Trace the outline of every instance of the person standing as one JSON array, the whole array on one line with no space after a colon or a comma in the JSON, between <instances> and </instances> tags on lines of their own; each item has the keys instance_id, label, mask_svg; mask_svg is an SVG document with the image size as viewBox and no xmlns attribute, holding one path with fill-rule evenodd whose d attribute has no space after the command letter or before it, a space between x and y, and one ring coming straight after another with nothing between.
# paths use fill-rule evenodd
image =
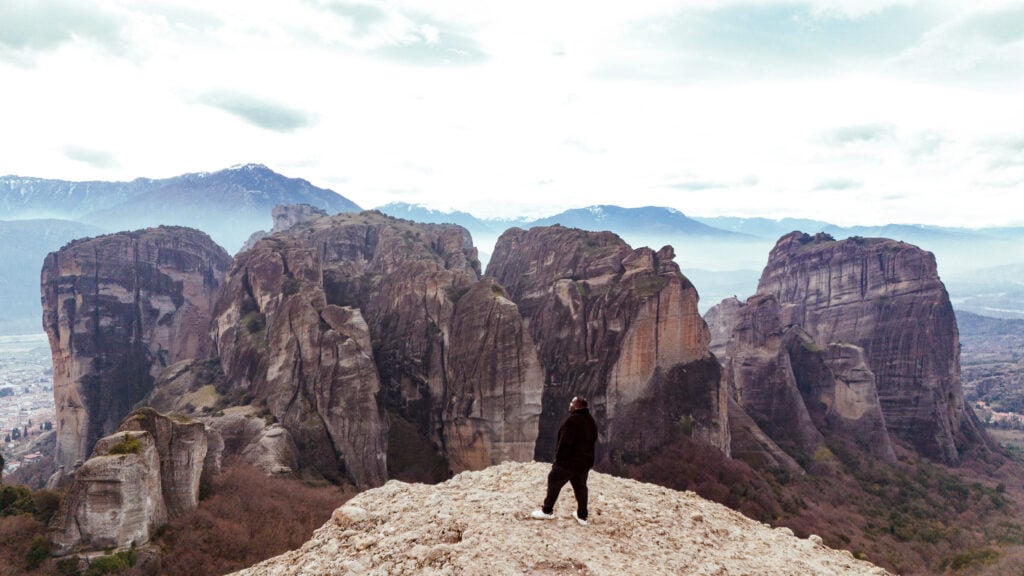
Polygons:
<instances>
[{"instance_id":1,"label":"person standing","mask_svg":"<svg viewBox=\"0 0 1024 576\"><path fill-rule=\"evenodd\" d=\"M589 411L587 399L576 395L569 404L569 415L559 429L554 462L547 478L547 494L541 509L535 510L531 518L543 520L554 519L554 506L561 490L567 482L571 484L577 503L577 510L572 514L579 524L588 525L588 497L587 478L595 459L595 447L598 435L596 423Z\"/></svg>"}]
</instances>

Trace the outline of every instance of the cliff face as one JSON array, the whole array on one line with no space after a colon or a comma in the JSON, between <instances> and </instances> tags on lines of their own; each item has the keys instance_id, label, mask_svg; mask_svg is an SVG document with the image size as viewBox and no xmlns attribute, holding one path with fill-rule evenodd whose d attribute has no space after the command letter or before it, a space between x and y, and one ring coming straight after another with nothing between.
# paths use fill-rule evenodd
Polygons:
<instances>
[{"instance_id":1,"label":"cliff face","mask_svg":"<svg viewBox=\"0 0 1024 576\"><path fill-rule=\"evenodd\" d=\"M733 334L728 343L724 368L733 398L770 438L791 454L802 453L810 457L823 442L823 437L812 421L797 385L787 349L783 345L783 334L779 319L779 305L773 296L754 296L736 310L736 317L733 324Z\"/></svg>"},{"instance_id":2,"label":"cliff face","mask_svg":"<svg viewBox=\"0 0 1024 576\"><path fill-rule=\"evenodd\" d=\"M555 507L556 520L536 521L528 516L544 489L544 478L551 467L538 463L506 463L480 471L465 472L440 485L410 484L392 481L382 487L363 492L336 510L331 518L303 547L235 573L248 576L278 576L308 574L461 574L471 575L566 574L610 575L745 574L886 575L886 570L854 558L850 551L829 549L816 535L800 540L787 528L774 529L695 495L593 472L588 480L592 494L601 494L600 500L591 499L589 526L578 526L570 515L576 503L564 494Z\"/></svg>"},{"instance_id":3,"label":"cliff face","mask_svg":"<svg viewBox=\"0 0 1024 576\"><path fill-rule=\"evenodd\" d=\"M838 433L857 444L868 453L883 461L894 462L896 458L878 396L875 378L860 347L845 343L831 343L826 348L817 343L798 327L792 327L784 334L784 343L792 363L794 376L812 418L820 430Z\"/></svg>"},{"instance_id":4,"label":"cliff face","mask_svg":"<svg viewBox=\"0 0 1024 576\"><path fill-rule=\"evenodd\" d=\"M83 460L98 439L111 433L135 404L151 391L155 375L164 367L182 359L207 357L212 351L208 335L211 305L230 262L227 253L203 233L185 228L164 227L76 241L47 256L42 269L43 326L48 334L53 358L57 441L56 463L70 470Z\"/></svg>"},{"instance_id":5,"label":"cliff face","mask_svg":"<svg viewBox=\"0 0 1024 576\"><path fill-rule=\"evenodd\" d=\"M758 294L775 296L781 305L782 325L799 325L819 344L843 342L860 347L876 381L878 396L889 432L909 443L925 456L951 464L959 463L961 450L983 438L970 407L964 403L959 374L959 347L957 326L947 292L938 277L933 255L913 246L892 240L853 238L838 242L826 235L811 236L797 232L782 237L772 251L758 286Z\"/></svg>"},{"instance_id":6,"label":"cliff face","mask_svg":"<svg viewBox=\"0 0 1024 576\"><path fill-rule=\"evenodd\" d=\"M299 429L312 413L328 424L324 430L347 460L332 463L328 454L319 455L316 468L326 475L341 465L351 479L362 485L379 485L386 477L387 428L383 410L412 423L456 471L508 459L531 458L540 407L541 376L532 343L515 306L493 281L479 279L479 266L467 232L456 226L416 224L367 212L329 217L306 215L237 257L224 295L217 307L216 333L225 373L230 383L252 391L296 438L299 447L325 445ZM324 355L324 337L344 336L329 354ZM330 357L332 364L309 373L296 370L321 362ZM339 434L355 435L345 447L337 443ZM310 389L296 396L294 382ZM293 408L295 417L283 417Z\"/></svg>"},{"instance_id":7,"label":"cliff face","mask_svg":"<svg viewBox=\"0 0 1024 576\"><path fill-rule=\"evenodd\" d=\"M321 281L321 265L313 251L288 237L273 237L258 242L252 249L237 256L215 311L215 334L225 376L235 386L247 390L255 404L262 405L294 436L304 462L330 480L347 480L360 485L377 485L386 479L385 454L386 423L375 399L380 387L373 360L368 330L358 310L327 304Z\"/></svg>"},{"instance_id":8,"label":"cliff face","mask_svg":"<svg viewBox=\"0 0 1024 576\"><path fill-rule=\"evenodd\" d=\"M201 423L167 418L147 408L130 414L116 433L99 440L91 456L80 468L50 527L50 540L54 554L63 555L80 551L118 549L145 544L155 530L170 519L196 507L207 445L204 427Z\"/></svg>"},{"instance_id":9,"label":"cliff face","mask_svg":"<svg viewBox=\"0 0 1024 576\"><path fill-rule=\"evenodd\" d=\"M656 252L648 248L633 250L616 235L554 226L507 230L498 241L487 272L503 284L524 315L539 352L545 382L540 430L535 457L546 460L552 457L557 431L571 397L581 394L587 397L600 424L599 459L617 450L627 457L657 448L671 433L665 426L679 430L681 420L690 419L693 434L728 451L727 410L717 364L708 351L709 331L697 311L697 290L680 272L670 246ZM675 393L685 387L700 393L689 396ZM676 366L692 366L693 370L672 371Z\"/></svg>"}]
</instances>

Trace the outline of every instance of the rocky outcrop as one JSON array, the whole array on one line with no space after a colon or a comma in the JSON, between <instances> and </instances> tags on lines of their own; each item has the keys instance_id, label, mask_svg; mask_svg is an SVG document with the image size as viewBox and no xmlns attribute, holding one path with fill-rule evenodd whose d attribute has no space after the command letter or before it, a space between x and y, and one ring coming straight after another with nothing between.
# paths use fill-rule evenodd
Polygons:
<instances>
[{"instance_id":1,"label":"rocky outcrop","mask_svg":"<svg viewBox=\"0 0 1024 576\"><path fill-rule=\"evenodd\" d=\"M825 347L818 344L798 327L791 327L784 336L784 343L792 363L794 376L812 419L819 429L830 434L838 434L860 446L865 452L882 461L894 462L896 458L877 392L875 376L871 370L860 347L845 343L832 343Z\"/></svg>"},{"instance_id":2,"label":"rocky outcrop","mask_svg":"<svg viewBox=\"0 0 1024 576\"><path fill-rule=\"evenodd\" d=\"M43 326L49 337L53 360L57 442L56 463L70 470L83 461L97 440L113 432L122 418L151 391L155 375L166 366L185 359L208 357L212 349L208 333L212 304L231 259L206 234L187 228L162 227L75 241L47 256L42 269Z\"/></svg>"},{"instance_id":3,"label":"rocky outcrop","mask_svg":"<svg viewBox=\"0 0 1024 576\"><path fill-rule=\"evenodd\" d=\"M311 220L288 233L316 250L324 267L324 287L330 303L358 308L367 320L382 385L382 404L392 415L412 423L455 472L503 460L530 460L537 432L542 382L536 354L515 304L492 281L479 279L479 262L469 234L460 226L423 224L387 217L375 211L354 215L342 215Z\"/></svg>"},{"instance_id":4,"label":"rocky outcrop","mask_svg":"<svg viewBox=\"0 0 1024 576\"><path fill-rule=\"evenodd\" d=\"M542 380L532 343L516 307L495 282L479 279L479 264L468 233L458 226L417 224L371 212L324 217L316 215L263 240L237 258L217 311L216 334L226 377L233 386L245 388L294 436L304 462L316 462L315 468L329 478L345 476L361 485L379 485L385 477L388 426L383 411L409 422L455 470L485 466L505 459L530 459L536 435ZM311 453L315 446L338 446L337 451ZM344 434L353 436L346 445L338 440ZM325 354L325 343L338 343Z\"/></svg>"},{"instance_id":5,"label":"rocky outcrop","mask_svg":"<svg viewBox=\"0 0 1024 576\"><path fill-rule=\"evenodd\" d=\"M159 455L154 436L146 432L113 434L98 441L93 454L79 469L60 509L51 524L49 539L52 553L59 556L82 550L122 549L147 542L155 529L167 521L167 511L162 494Z\"/></svg>"},{"instance_id":6,"label":"rocky outcrop","mask_svg":"<svg viewBox=\"0 0 1024 576\"><path fill-rule=\"evenodd\" d=\"M555 521L540 521L529 519L550 467L537 463L507 463L484 470L463 473L440 485L410 484L393 481L379 488L363 492L333 512L332 517L303 547L236 573L248 576L279 576L305 574L591 574L596 576L626 574L748 574L885 575L887 571L855 557L848 551L828 548L820 537L798 538L787 528L774 529L688 492L680 492L594 472L590 476L591 501L589 526L578 526L570 515L575 505L571 496L564 493L555 508Z\"/></svg>"},{"instance_id":7,"label":"rocky outcrop","mask_svg":"<svg viewBox=\"0 0 1024 576\"><path fill-rule=\"evenodd\" d=\"M320 217L327 216L327 212L320 208L306 204L299 204L295 205L279 205L274 207L272 211L273 225L272 232L280 232L288 229L300 223Z\"/></svg>"},{"instance_id":8,"label":"rocky outcrop","mask_svg":"<svg viewBox=\"0 0 1024 576\"><path fill-rule=\"evenodd\" d=\"M791 454L813 455L824 439L812 421L796 383L787 349L783 345L778 302L771 296L753 296L736 310L732 336L727 345L724 368L730 392L736 402L774 442Z\"/></svg>"},{"instance_id":9,"label":"rocky outcrop","mask_svg":"<svg viewBox=\"0 0 1024 576\"><path fill-rule=\"evenodd\" d=\"M711 338L709 345L709 349L719 360L726 359L727 347L734 330L734 325L742 303L734 296L723 300L719 303L713 306L705 313L704 318L708 325Z\"/></svg>"},{"instance_id":10,"label":"rocky outcrop","mask_svg":"<svg viewBox=\"0 0 1024 576\"><path fill-rule=\"evenodd\" d=\"M552 457L556 433L570 399L579 393L587 397L600 424L599 459L613 454L627 458L659 448L670 436L637 429L636 422L676 420L691 419L693 433L728 451L727 408L717 365L708 352L709 332L697 311L697 291L678 269L671 246L656 252L648 248L632 249L614 233L590 232L556 226L524 230L512 228L499 238L487 272L503 284L526 318L544 370L543 410L535 458L547 460ZM678 404L686 399L673 393L680 378L703 391L704 405ZM671 372L676 366L701 365L691 376ZM698 374L700 383L687 381Z\"/></svg>"},{"instance_id":11,"label":"rocky outcrop","mask_svg":"<svg viewBox=\"0 0 1024 576\"><path fill-rule=\"evenodd\" d=\"M321 281L321 264L314 251L289 237L273 236L237 256L215 312L214 332L226 378L233 386L243 388L293 435L306 465L334 482L346 480L362 486L381 484L386 478L385 455L386 424L376 398L380 388L367 327L358 310L327 303Z\"/></svg>"},{"instance_id":12,"label":"rocky outcrop","mask_svg":"<svg viewBox=\"0 0 1024 576\"><path fill-rule=\"evenodd\" d=\"M132 413L122 424L117 432L98 441L92 455L80 468L50 528L50 543L56 556L80 551L120 549L147 543L154 530L169 520L195 508L198 503L200 480L207 451L206 435L203 424L185 419L173 419L146 408Z\"/></svg>"},{"instance_id":13,"label":"rocky outcrop","mask_svg":"<svg viewBox=\"0 0 1024 576\"><path fill-rule=\"evenodd\" d=\"M984 433L979 430L970 407L964 403L959 374L959 347L957 326L947 292L937 274L934 255L911 245L886 239L852 238L838 242L823 233L816 236L795 232L781 238L772 251L758 286L758 294L775 296L781 305L782 325L799 325L815 342L825 345L842 342L862 348L868 369L874 374L879 399L889 431L929 458L952 464L959 463L962 450L984 445Z\"/></svg>"},{"instance_id":14,"label":"rocky outcrop","mask_svg":"<svg viewBox=\"0 0 1024 576\"><path fill-rule=\"evenodd\" d=\"M205 427L202 423L184 418L161 415L151 408L142 408L129 414L118 430L129 432L147 432L154 439L160 463L159 476L163 501L168 514L172 518L195 508L198 504L200 482L208 449Z\"/></svg>"},{"instance_id":15,"label":"rocky outcrop","mask_svg":"<svg viewBox=\"0 0 1024 576\"><path fill-rule=\"evenodd\" d=\"M537 435L543 375L532 341L516 306L508 297L503 288L492 280L487 279L477 283L459 298L452 321L447 362L451 367L443 416L443 439L452 469L458 471L481 469L500 462L529 460L532 456Z\"/></svg>"}]
</instances>

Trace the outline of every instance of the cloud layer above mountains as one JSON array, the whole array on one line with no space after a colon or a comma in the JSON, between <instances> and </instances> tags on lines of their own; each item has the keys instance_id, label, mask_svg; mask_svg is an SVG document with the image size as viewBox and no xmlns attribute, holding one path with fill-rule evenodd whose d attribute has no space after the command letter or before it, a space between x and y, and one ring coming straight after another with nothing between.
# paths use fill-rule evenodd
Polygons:
<instances>
[{"instance_id":1,"label":"cloud layer above mountains","mask_svg":"<svg viewBox=\"0 0 1024 576\"><path fill-rule=\"evenodd\" d=\"M43 0L0 5L0 80L5 88L0 173L77 180L155 178L255 161L335 190L367 207L401 199L490 216L536 215L557 209L604 203L670 206L696 216L713 214L812 217L843 223L919 222L946 225L1020 224L1006 209L1024 184L1024 118L1018 112L1024 74L1024 8L1019 3L891 0L716 1L644 0L607 6L583 2L397 1L285 0L275 3L99 0L86 4L64 0Z\"/></svg>"}]
</instances>

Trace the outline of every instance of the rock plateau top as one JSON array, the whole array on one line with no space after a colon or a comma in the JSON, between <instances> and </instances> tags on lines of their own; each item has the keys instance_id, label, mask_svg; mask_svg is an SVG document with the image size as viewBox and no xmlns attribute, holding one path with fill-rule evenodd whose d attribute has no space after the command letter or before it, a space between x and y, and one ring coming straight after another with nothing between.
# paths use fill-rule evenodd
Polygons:
<instances>
[{"instance_id":1,"label":"rock plateau top","mask_svg":"<svg viewBox=\"0 0 1024 576\"><path fill-rule=\"evenodd\" d=\"M373 575L432 574L471 575L527 574L621 575L625 574L764 575L822 575L889 574L884 569L854 558L848 551L829 549L818 537L796 538L788 528L772 528L689 492L680 492L592 471L590 478L590 525L581 527L572 517L576 502L567 487L555 508L555 521L534 520L529 516L543 496L549 464L535 463L503 463L480 471L464 472L436 486L393 481L360 494L335 511L331 519L300 548L236 573L240 575L358 574Z\"/></svg>"}]
</instances>

